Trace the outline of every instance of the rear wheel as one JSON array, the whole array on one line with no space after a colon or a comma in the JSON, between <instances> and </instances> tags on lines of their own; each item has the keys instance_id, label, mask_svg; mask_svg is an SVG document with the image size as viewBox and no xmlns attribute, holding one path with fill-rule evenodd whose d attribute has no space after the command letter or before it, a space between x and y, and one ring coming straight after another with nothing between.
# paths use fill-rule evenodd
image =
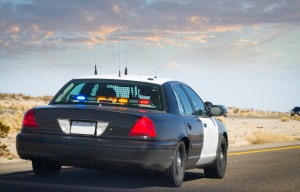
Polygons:
<instances>
[{"instance_id":1,"label":"rear wheel","mask_svg":"<svg viewBox=\"0 0 300 192\"><path fill-rule=\"evenodd\" d=\"M170 179L173 186L178 187L182 184L184 177L185 173L186 157L186 152L184 143L182 141L177 145L174 158L171 165L168 170Z\"/></svg>"},{"instance_id":2,"label":"rear wheel","mask_svg":"<svg viewBox=\"0 0 300 192\"><path fill-rule=\"evenodd\" d=\"M61 165L57 163L48 162L40 160L32 160L32 166L34 174L38 177L43 178L49 178L57 176L60 172L61 168Z\"/></svg>"},{"instance_id":3,"label":"rear wheel","mask_svg":"<svg viewBox=\"0 0 300 192\"><path fill-rule=\"evenodd\" d=\"M217 156L217 157L214 163L211 165L205 168L204 171L205 176L209 178L223 178L225 174L227 163L227 143L224 137L222 137L221 143L218 149Z\"/></svg>"}]
</instances>

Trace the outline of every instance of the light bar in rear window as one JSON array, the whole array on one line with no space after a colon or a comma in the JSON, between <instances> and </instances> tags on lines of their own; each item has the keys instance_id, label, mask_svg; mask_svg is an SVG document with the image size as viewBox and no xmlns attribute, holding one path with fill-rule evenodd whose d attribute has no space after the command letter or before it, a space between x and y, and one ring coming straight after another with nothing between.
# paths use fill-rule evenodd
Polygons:
<instances>
[{"instance_id":1,"label":"light bar in rear window","mask_svg":"<svg viewBox=\"0 0 300 192\"><path fill-rule=\"evenodd\" d=\"M159 110L164 110L163 105L162 89L160 85L148 83L127 81L111 80L94 80L89 79L85 80L76 80L72 81L63 88L57 95L52 103L53 104L74 104L79 103L80 105L84 104L91 105L98 105L100 104L126 107L139 108L145 108Z\"/></svg>"}]
</instances>

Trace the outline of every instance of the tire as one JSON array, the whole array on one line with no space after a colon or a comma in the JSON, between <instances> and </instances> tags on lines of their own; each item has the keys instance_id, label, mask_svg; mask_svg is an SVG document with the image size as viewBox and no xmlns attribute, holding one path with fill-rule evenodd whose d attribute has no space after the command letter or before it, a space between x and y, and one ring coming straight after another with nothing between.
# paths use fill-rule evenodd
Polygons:
<instances>
[{"instance_id":1,"label":"tire","mask_svg":"<svg viewBox=\"0 0 300 192\"><path fill-rule=\"evenodd\" d=\"M184 143L182 141L178 143L178 144L175 151L175 155L171 165L168 169L169 176L172 186L176 187L180 187L184 179L186 162L186 152Z\"/></svg>"},{"instance_id":2,"label":"tire","mask_svg":"<svg viewBox=\"0 0 300 192\"><path fill-rule=\"evenodd\" d=\"M218 149L217 156L217 157L214 163L211 165L205 168L204 167L204 172L205 176L209 178L213 178L220 179L224 177L226 171L227 161L227 143L224 137L223 136L219 147Z\"/></svg>"},{"instance_id":3,"label":"tire","mask_svg":"<svg viewBox=\"0 0 300 192\"><path fill-rule=\"evenodd\" d=\"M47 162L40 160L32 160L32 165L33 171L35 175L36 176L40 178L51 178L56 176L60 173L61 167L61 165L57 163L53 163Z\"/></svg>"}]
</instances>

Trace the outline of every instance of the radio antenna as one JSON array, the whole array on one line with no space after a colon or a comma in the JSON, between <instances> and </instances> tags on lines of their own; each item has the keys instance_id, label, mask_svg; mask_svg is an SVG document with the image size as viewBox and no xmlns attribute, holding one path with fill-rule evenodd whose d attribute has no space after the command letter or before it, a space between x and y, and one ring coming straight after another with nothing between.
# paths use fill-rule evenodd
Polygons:
<instances>
[{"instance_id":1,"label":"radio antenna","mask_svg":"<svg viewBox=\"0 0 300 192\"><path fill-rule=\"evenodd\" d=\"M125 62L126 66L126 70L127 68L127 38L126 25L125 14L123 10L123 17L124 31L124 38L125 52L125 61L126 63Z\"/></svg>"},{"instance_id":2,"label":"radio antenna","mask_svg":"<svg viewBox=\"0 0 300 192\"><path fill-rule=\"evenodd\" d=\"M128 69L126 65L124 73L126 75L128 75Z\"/></svg>"},{"instance_id":3,"label":"radio antenna","mask_svg":"<svg viewBox=\"0 0 300 192\"><path fill-rule=\"evenodd\" d=\"M120 49L120 39L119 42L119 73L118 77L121 77L120 64L120 56L121 58Z\"/></svg>"},{"instance_id":4,"label":"radio antenna","mask_svg":"<svg viewBox=\"0 0 300 192\"><path fill-rule=\"evenodd\" d=\"M97 75L97 66L95 64L94 75Z\"/></svg>"}]
</instances>

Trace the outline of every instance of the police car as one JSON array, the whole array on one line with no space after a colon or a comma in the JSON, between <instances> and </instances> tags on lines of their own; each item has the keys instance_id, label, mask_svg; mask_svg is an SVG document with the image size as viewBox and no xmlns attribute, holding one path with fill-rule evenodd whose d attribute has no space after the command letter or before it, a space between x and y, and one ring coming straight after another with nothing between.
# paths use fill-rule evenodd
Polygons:
<instances>
[{"instance_id":1,"label":"police car","mask_svg":"<svg viewBox=\"0 0 300 192\"><path fill-rule=\"evenodd\" d=\"M184 83L168 79L144 76L125 75L121 76L115 75L96 75L72 79L54 96L49 105L36 107L27 111L24 117L21 131L17 136L17 152L22 159L32 160L33 171L37 177L49 177L58 175L63 165L87 168L139 168L153 170L167 174L170 181L176 187L180 186L183 182L186 169L195 168L204 169L205 177L216 178L223 178L226 168L227 160L228 134L224 125L213 117L222 115L223 111L218 105L207 108L199 96L191 87Z\"/></svg>"}]
</instances>

